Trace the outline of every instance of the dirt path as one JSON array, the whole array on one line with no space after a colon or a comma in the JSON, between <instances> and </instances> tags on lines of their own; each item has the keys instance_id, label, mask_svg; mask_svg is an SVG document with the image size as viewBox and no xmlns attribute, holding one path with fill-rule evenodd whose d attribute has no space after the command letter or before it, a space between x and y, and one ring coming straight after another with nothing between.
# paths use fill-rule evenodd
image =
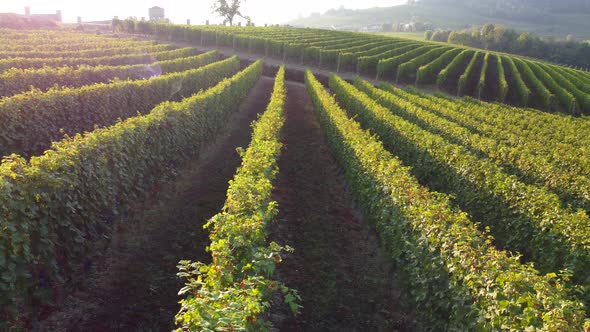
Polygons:
<instances>
[{"instance_id":1,"label":"dirt path","mask_svg":"<svg viewBox=\"0 0 590 332\"><path fill-rule=\"evenodd\" d=\"M287 86L286 122L283 135L285 147L279 163L279 173L274 197L279 205L279 219L273 226L273 239L283 245L287 244L295 248L295 252L286 258L279 266L276 276L291 287L298 289L303 299L303 314L296 318L290 318L285 309L273 314L271 319L280 331L402 331L411 330L401 307L401 292L397 288L391 265L380 250L375 236L365 225L353 206L352 199L346 188L344 175L329 151L322 132L313 112L310 100L304 85L290 82Z\"/></svg>"},{"instance_id":2,"label":"dirt path","mask_svg":"<svg viewBox=\"0 0 590 332\"><path fill-rule=\"evenodd\" d=\"M237 114L229 123L224 135L210 145L200 158L187 163L176 180L163 186L160 192L146 206L137 208L146 211L124 223L128 228L122 230L119 249L109 251L95 266L94 270L85 279L85 286L67 299L61 311L55 312L42 323L42 330L49 331L171 331L174 317L179 308L177 292L182 285L176 276L178 260L185 259L208 261L210 255L203 250L209 243L207 231L202 229L204 222L221 209L225 200L228 182L233 176L241 161L235 149L239 146L245 147L249 144L251 132L250 125L258 113L264 111L269 100L274 80L263 76Z\"/></svg>"}]
</instances>

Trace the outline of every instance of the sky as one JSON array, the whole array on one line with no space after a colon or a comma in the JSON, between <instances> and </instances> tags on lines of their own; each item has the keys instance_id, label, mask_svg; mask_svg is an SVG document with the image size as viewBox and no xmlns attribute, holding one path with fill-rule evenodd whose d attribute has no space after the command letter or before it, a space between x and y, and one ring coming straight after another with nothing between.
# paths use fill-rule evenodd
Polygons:
<instances>
[{"instance_id":1,"label":"sky","mask_svg":"<svg viewBox=\"0 0 590 332\"><path fill-rule=\"evenodd\" d=\"M214 0L152 0L148 1L136 0L99 0L95 1L75 0L0 0L0 12L13 12L23 14L25 6L30 6L32 14L54 13L58 9L62 11L63 22L76 22L78 16L81 16L83 21L105 20L117 16L122 19L131 16L148 18L148 8L154 6L164 7L166 17L170 18L173 23L185 23L187 19L191 19L191 24L203 24L208 19L211 24L221 23L222 19L211 13L211 8ZM244 15L250 16L256 25L273 24L281 24L302 16L307 16L314 11L322 13L331 8L338 8L342 6L348 9L359 9L375 7L387 7L402 4L407 0L285 0L246 0L242 6Z\"/></svg>"}]
</instances>

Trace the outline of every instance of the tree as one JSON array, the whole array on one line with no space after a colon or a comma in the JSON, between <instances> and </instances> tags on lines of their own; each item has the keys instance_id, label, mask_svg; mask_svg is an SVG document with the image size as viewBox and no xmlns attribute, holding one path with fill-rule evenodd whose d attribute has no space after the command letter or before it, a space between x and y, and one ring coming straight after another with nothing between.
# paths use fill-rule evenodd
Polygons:
<instances>
[{"instance_id":1,"label":"tree","mask_svg":"<svg viewBox=\"0 0 590 332\"><path fill-rule=\"evenodd\" d=\"M213 12L224 18L224 24L229 23L232 27L234 19L236 15L250 21L250 18L242 14L239 9L241 4L241 0L215 0L213 7Z\"/></svg>"},{"instance_id":2,"label":"tree","mask_svg":"<svg viewBox=\"0 0 590 332\"><path fill-rule=\"evenodd\" d=\"M516 46L517 44L517 50L523 54L528 50L530 49L532 43L532 39L529 32L522 32L517 39Z\"/></svg>"},{"instance_id":3,"label":"tree","mask_svg":"<svg viewBox=\"0 0 590 332\"><path fill-rule=\"evenodd\" d=\"M482 31L481 34L484 44L484 48L486 49L490 49L494 42L494 25L492 24L487 24L482 27Z\"/></svg>"},{"instance_id":4,"label":"tree","mask_svg":"<svg viewBox=\"0 0 590 332\"><path fill-rule=\"evenodd\" d=\"M575 37L571 34L568 34L566 38L566 41L569 42L574 42L576 41Z\"/></svg>"},{"instance_id":5,"label":"tree","mask_svg":"<svg viewBox=\"0 0 590 332\"><path fill-rule=\"evenodd\" d=\"M506 33L506 28L501 25L495 25L493 31L493 41L495 45L494 49L501 50L507 50L508 44L508 40L505 38L509 36Z\"/></svg>"}]
</instances>

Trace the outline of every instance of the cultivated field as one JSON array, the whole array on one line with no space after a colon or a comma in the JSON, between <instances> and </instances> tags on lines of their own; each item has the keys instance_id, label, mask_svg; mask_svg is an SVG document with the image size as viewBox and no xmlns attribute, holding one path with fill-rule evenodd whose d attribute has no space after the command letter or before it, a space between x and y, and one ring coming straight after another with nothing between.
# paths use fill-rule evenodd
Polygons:
<instances>
[{"instance_id":1,"label":"cultivated field","mask_svg":"<svg viewBox=\"0 0 590 332\"><path fill-rule=\"evenodd\" d=\"M0 328L55 330L170 330L175 326L197 331L269 330L272 325L283 331L326 330L383 331L444 330L517 330L584 331L590 328L590 275L590 121L582 115L590 112L590 73L514 56L392 37L307 29L163 25L124 22L125 38L64 31L0 31L0 173Z\"/></svg>"}]
</instances>

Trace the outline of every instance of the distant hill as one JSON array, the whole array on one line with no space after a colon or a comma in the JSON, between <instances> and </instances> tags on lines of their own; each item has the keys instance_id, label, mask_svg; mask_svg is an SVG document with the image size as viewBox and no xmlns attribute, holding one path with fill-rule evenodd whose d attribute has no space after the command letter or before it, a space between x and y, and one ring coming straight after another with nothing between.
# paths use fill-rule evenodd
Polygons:
<instances>
[{"instance_id":1,"label":"distant hill","mask_svg":"<svg viewBox=\"0 0 590 332\"><path fill-rule=\"evenodd\" d=\"M412 4L402 5L390 7L359 10L351 10L345 9L331 10L321 15L316 15L288 22L293 25L300 26L326 28L334 27L353 30L372 24L394 23L407 22L413 19L425 22L431 22L438 28L460 29L475 25L482 25L488 23L498 23L517 30L533 32L543 36L549 36L564 38L570 33L579 40L590 39L590 0L484 0L423 0Z\"/></svg>"}]
</instances>

